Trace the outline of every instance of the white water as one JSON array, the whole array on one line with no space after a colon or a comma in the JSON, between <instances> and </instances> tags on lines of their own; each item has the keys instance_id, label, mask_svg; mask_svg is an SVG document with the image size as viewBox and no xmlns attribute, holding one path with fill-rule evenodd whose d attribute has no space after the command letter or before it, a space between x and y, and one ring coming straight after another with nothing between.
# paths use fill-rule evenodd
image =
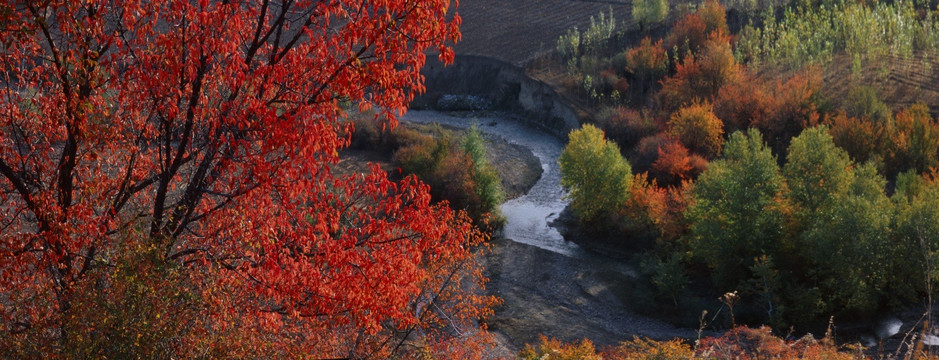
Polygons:
<instances>
[{"instance_id":1,"label":"white water","mask_svg":"<svg viewBox=\"0 0 939 360\"><path fill-rule=\"evenodd\" d=\"M481 132L502 137L509 142L529 149L540 160L543 171L542 176L526 195L506 202L500 207L507 220L504 229L504 237L520 243L531 245L568 256L577 258L590 257L583 249L573 242L565 241L563 237L550 223L555 220L568 204L564 197L564 192L560 184L560 174L557 160L564 146L560 140L549 134L509 119L494 117L466 118L453 116L434 111L423 111L409 110L402 120L418 123L434 123L463 128L467 128L475 124Z\"/></svg>"},{"instance_id":2,"label":"white water","mask_svg":"<svg viewBox=\"0 0 939 360\"><path fill-rule=\"evenodd\" d=\"M889 337L899 333L902 323L898 318L890 317L880 322L877 327L876 332L877 337L881 339L889 338Z\"/></svg>"}]
</instances>

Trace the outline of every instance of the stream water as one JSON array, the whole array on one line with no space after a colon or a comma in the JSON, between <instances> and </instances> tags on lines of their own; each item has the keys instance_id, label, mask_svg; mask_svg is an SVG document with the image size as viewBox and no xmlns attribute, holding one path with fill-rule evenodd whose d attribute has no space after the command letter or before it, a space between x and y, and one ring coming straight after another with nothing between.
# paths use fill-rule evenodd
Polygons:
<instances>
[{"instance_id":1,"label":"stream water","mask_svg":"<svg viewBox=\"0 0 939 360\"><path fill-rule=\"evenodd\" d=\"M560 184L560 173L557 161L564 145L559 139L545 132L537 130L513 120L495 117L457 117L434 111L418 111L410 110L402 120L419 123L436 123L455 127L466 128L476 124L481 132L502 137L509 142L529 149L540 162L543 170L542 176L526 195L508 201L500 207L507 220L503 230L503 237L517 242L534 246L571 257L582 258L591 256L575 243L566 240L550 223L556 219L569 203L564 198L564 192Z\"/></svg>"},{"instance_id":2,"label":"stream water","mask_svg":"<svg viewBox=\"0 0 939 360\"><path fill-rule=\"evenodd\" d=\"M541 164L544 173L527 194L504 203L501 209L507 221L504 226L502 239L494 239L493 253L487 256L485 263L490 280L486 290L504 300L488 323L491 331L501 335L509 357L527 344L538 343L541 333L567 341L576 341L587 337L600 345L612 345L636 335L657 339L692 338L696 335L689 329L681 329L657 320L635 313L626 299L633 290L635 272L627 262L589 251L564 238L551 224L558 217L568 204L561 186L558 159L565 144L557 137L508 117L493 115L475 118L454 116L434 111L410 111L401 119L417 123L437 123L448 126L463 128L476 124L481 132L498 136L509 142L529 149Z\"/></svg>"}]
</instances>

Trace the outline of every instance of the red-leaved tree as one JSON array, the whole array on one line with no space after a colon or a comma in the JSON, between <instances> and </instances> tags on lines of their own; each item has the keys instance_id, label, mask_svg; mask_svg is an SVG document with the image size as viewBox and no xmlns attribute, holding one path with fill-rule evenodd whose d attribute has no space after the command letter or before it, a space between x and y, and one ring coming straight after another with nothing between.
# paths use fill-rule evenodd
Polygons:
<instances>
[{"instance_id":1,"label":"red-leaved tree","mask_svg":"<svg viewBox=\"0 0 939 360\"><path fill-rule=\"evenodd\" d=\"M447 0L274 0L61 1L45 0L0 2L0 313L0 357L63 354L79 357L119 356L123 351L136 357L285 356L294 351L326 357L379 357L416 351L455 352L462 358L482 333L476 320L491 299L468 292L481 279L471 251L485 239L462 214L431 203L426 187L412 179L392 183L377 167L369 174L339 176L330 169L349 140L345 112L373 108L392 126L414 93L423 89L420 70L430 49L448 63L454 55L444 43L457 40L459 20ZM143 320L116 327L112 324L129 315ZM139 342L158 331L146 349Z\"/></svg>"}]
</instances>

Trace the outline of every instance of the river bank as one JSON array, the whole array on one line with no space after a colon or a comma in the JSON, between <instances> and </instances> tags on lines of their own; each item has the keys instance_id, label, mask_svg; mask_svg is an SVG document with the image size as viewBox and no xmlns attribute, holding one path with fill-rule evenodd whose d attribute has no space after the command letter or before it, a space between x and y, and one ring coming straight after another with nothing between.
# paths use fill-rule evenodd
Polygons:
<instances>
[{"instance_id":1,"label":"river bank","mask_svg":"<svg viewBox=\"0 0 939 360\"><path fill-rule=\"evenodd\" d=\"M488 278L487 292L503 299L503 304L495 309L495 315L488 320L489 329L497 336L503 357L514 355L526 345L538 343L540 334L570 342L586 338L599 345L612 345L635 336L657 339L694 338L697 333L692 329L678 328L660 320L638 314L629 304L630 293L636 288L636 271L622 259L604 256L584 249L575 242L567 241L554 224L568 204L560 185L560 174L557 161L564 144L560 139L546 132L525 125L504 113L450 114L432 111L410 111L402 120L419 123L436 122L446 126L467 127L476 124L481 132L503 138L508 142L529 150L538 160L542 168L542 175L526 194L506 202L501 209L508 220L501 235L492 240L492 252L483 259Z\"/></svg>"}]
</instances>

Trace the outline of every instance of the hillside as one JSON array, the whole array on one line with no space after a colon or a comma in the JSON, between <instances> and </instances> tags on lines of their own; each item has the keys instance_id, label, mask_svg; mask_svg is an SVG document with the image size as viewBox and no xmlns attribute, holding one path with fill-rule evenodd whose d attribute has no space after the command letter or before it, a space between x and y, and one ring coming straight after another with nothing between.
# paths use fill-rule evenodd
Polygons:
<instances>
[{"instance_id":1,"label":"hillside","mask_svg":"<svg viewBox=\"0 0 939 360\"><path fill-rule=\"evenodd\" d=\"M558 38L574 25L582 28L590 23L590 16L596 16L601 12L608 13L612 10L615 19L619 21L618 26L622 25L621 21L630 18L631 2L619 0L600 1L580 0L474 0L460 2L458 12L462 18L462 40L454 47L457 55L475 55L493 58L521 66L535 58L554 49Z\"/></svg>"}]
</instances>

